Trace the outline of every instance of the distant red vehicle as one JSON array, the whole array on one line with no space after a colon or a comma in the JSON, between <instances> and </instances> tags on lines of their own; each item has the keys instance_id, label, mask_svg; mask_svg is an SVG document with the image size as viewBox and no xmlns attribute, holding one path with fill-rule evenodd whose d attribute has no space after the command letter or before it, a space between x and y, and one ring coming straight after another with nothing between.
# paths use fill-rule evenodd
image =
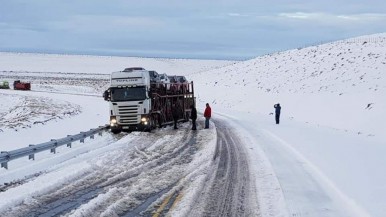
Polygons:
<instances>
[{"instance_id":1,"label":"distant red vehicle","mask_svg":"<svg viewBox=\"0 0 386 217\"><path fill-rule=\"evenodd\" d=\"M31 88L31 84L29 83L22 82L19 80L14 81L14 85L13 83L14 90L30 90Z\"/></svg>"}]
</instances>

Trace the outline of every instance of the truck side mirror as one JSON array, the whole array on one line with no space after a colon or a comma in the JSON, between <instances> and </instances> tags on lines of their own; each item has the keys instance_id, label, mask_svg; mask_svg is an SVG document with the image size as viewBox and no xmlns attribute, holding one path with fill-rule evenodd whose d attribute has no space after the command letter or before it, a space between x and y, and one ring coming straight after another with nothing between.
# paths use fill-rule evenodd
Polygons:
<instances>
[{"instance_id":1,"label":"truck side mirror","mask_svg":"<svg viewBox=\"0 0 386 217\"><path fill-rule=\"evenodd\" d=\"M105 101L110 101L110 93L109 95L110 91L109 90L106 90L105 92L104 90L103 97Z\"/></svg>"}]
</instances>

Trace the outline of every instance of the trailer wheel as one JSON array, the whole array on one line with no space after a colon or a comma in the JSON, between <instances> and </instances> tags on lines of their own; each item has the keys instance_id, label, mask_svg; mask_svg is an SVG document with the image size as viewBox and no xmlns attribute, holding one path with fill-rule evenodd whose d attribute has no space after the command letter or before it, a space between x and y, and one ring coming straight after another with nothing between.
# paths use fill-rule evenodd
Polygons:
<instances>
[{"instance_id":1,"label":"trailer wheel","mask_svg":"<svg viewBox=\"0 0 386 217\"><path fill-rule=\"evenodd\" d=\"M156 128L158 126L160 128L162 127L162 123L161 116L160 114L156 114L153 116L154 124L154 128Z\"/></svg>"},{"instance_id":2,"label":"trailer wheel","mask_svg":"<svg viewBox=\"0 0 386 217\"><path fill-rule=\"evenodd\" d=\"M189 122L190 113L187 111L184 113L183 120L183 122Z\"/></svg>"},{"instance_id":3,"label":"trailer wheel","mask_svg":"<svg viewBox=\"0 0 386 217\"><path fill-rule=\"evenodd\" d=\"M155 120L155 118L151 118L150 121L150 126L149 131L150 133L153 129L157 128L156 118Z\"/></svg>"}]
</instances>

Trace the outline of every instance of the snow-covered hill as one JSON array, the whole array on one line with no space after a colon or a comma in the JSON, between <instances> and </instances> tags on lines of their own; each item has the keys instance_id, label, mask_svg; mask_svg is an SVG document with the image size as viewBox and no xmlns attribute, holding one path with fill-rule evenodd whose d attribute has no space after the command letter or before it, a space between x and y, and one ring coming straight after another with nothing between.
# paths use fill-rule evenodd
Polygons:
<instances>
[{"instance_id":1,"label":"snow-covered hill","mask_svg":"<svg viewBox=\"0 0 386 217\"><path fill-rule=\"evenodd\" d=\"M251 60L233 64L222 68L190 75L191 79L196 81L196 90L205 89L205 93L199 92L198 100L202 103L209 102L215 107L257 112L269 115L273 110L273 104L278 103L282 104L282 113L283 117L326 126L368 136L384 137L383 132L386 127L386 117L384 113L386 106L386 34L378 34L344 40L326 44L262 56ZM200 79L203 75L206 79Z\"/></svg>"}]
</instances>

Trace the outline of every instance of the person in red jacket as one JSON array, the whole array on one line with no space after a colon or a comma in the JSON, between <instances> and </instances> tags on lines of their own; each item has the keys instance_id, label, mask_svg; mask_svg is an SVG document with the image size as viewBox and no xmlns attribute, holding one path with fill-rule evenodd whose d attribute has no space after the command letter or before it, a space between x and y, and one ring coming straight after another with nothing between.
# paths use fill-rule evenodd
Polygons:
<instances>
[{"instance_id":1,"label":"person in red jacket","mask_svg":"<svg viewBox=\"0 0 386 217\"><path fill-rule=\"evenodd\" d=\"M209 121L211 117L211 106L210 108L209 103L206 103L206 108L204 112L205 122L205 129L208 129L209 127Z\"/></svg>"}]
</instances>

